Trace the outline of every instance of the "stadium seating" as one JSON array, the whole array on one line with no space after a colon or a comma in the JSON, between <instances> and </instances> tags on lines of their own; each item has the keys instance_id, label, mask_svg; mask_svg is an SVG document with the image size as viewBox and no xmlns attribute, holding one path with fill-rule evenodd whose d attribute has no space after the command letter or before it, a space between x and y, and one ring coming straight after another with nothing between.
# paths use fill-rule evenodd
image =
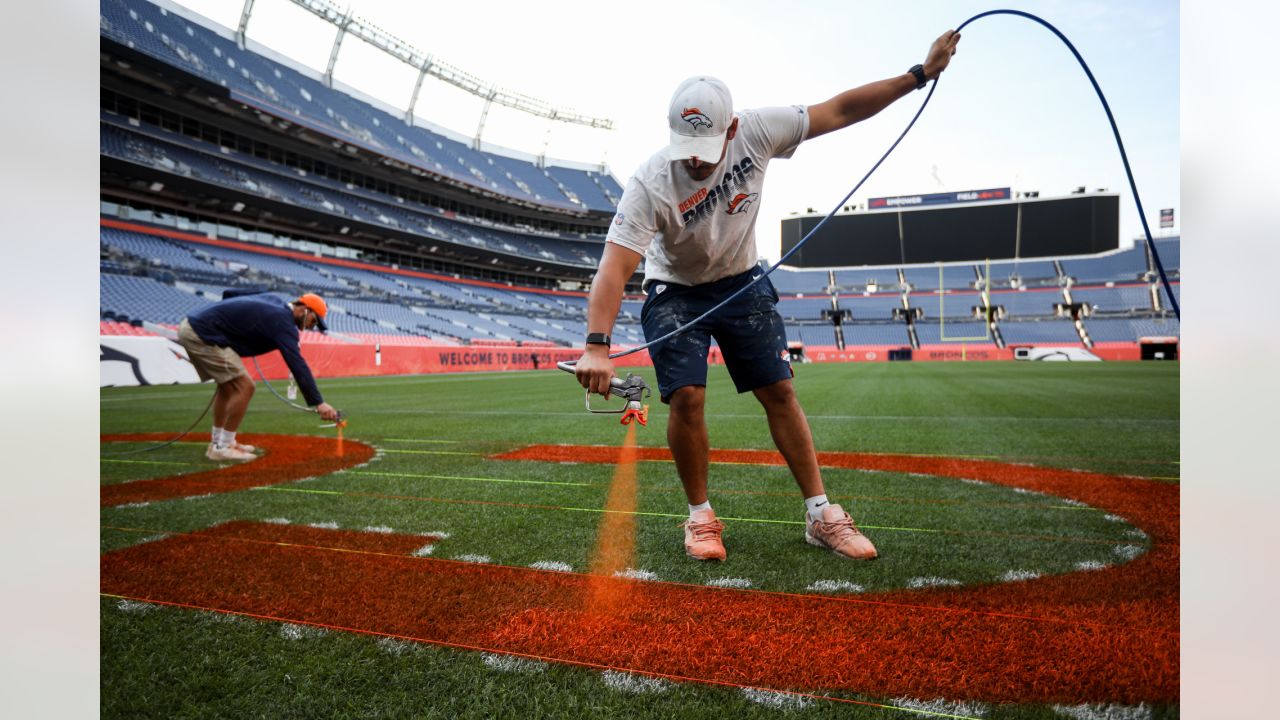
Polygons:
<instances>
[{"instance_id":1,"label":"stadium seating","mask_svg":"<svg viewBox=\"0 0 1280 720\"><path fill-rule=\"evenodd\" d=\"M1180 337L1180 323L1176 318L1135 319L1129 321L1137 338L1148 337Z\"/></svg>"},{"instance_id":2,"label":"stadium seating","mask_svg":"<svg viewBox=\"0 0 1280 720\"><path fill-rule=\"evenodd\" d=\"M100 0L100 34L196 76L227 88L240 100L287 119L420 168L497 193L550 206L612 212L621 193L616 181L604 174L548 165L546 172L527 161L472 150L467 144L420 126L406 124L400 116L323 83L312 75L237 46L230 30L206 27L143 0ZM561 184L572 190L573 197L558 189Z\"/></svg>"},{"instance_id":3,"label":"stadium seating","mask_svg":"<svg viewBox=\"0 0 1280 720\"><path fill-rule=\"evenodd\" d=\"M847 309L851 311L854 320L864 320L889 321L893 319L893 309L903 307L901 295L893 293L891 294L879 294L867 296L851 296L841 295L838 299L838 307L843 310Z\"/></svg>"},{"instance_id":4,"label":"stadium seating","mask_svg":"<svg viewBox=\"0 0 1280 720\"><path fill-rule=\"evenodd\" d=\"M1003 307L1009 316L1053 316L1055 311L1055 304L1065 302L1061 291L1056 288L1052 290L992 291L989 295L989 301L992 306Z\"/></svg>"},{"instance_id":5,"label":"stadium seating","mask_svg":"<svg viewBox=\"0 0 1280 720\"><path fill-rule=\"evenodd\" d=\"M210 301L148 277L107 274L100 274L100 318L109 311L117 317L123 316L132 319L146 320L158 323L178 324L190 313L209 305Z\"/></svg>"},{"instance_id":6,"label":"stadium seating","mask_svg":"<svg viewBox=\"0 0 1280 720\"><path fill-rule=\"evenodd\" d=\"M842 329L846 346L869 345L907 345L910 341L906 324L900 321L899 323L865 324L843 324Z\"/></svg>"},{"instance_id":7,"label":"stadium seating","mask_svg":"<svg viewBox=\"0 0 1280 720\"><path fill-rule=\"evenodd\" d=\"M833 271L835 287L838 291L847 292L864 292L868 286L874 284L877 292L884 292L898 289L899 281L896 267L870 267Z\"/></svg>"},{"instance_id":8,"label":"stadium seating","mask_svg":"<svg viewBox=\"0 0 1280 720\"><path fill-rule=\"evenodd\" d=\"M338 189L336 181L312 176L304 178L282 168L266 169L255 166L234 153L220 153L218 147L173 134L164 140L145 133L123 128L114 122L103 122L101 129L101 145L103 154L204 182L356 221L380 225L427 238L521 256L537 262L550 262L594 268L602 250L601 241L573 242L556 238L531 236L443 217L438 209L398 202L393 198L348 186ZM168 140L182 138L180 143Z\"/></svg>"},{"instance_id":9,"label":"stadium seating","mask_svg":"<svg viewBox=\"0 0 1280 720\"><path fill-rule=\"evenodd\" d=\"M969 322L957 322L947 321L943 323L928 320L915 322L917 337L921 345L946 343L951 342L967 342L971 344L989 343L994 344L994 339L984 323L979 321Z\"/></svg>"},{"instance_id":10,"label":"stadium seating","mask_svg":"<svg viewBox=\"0 0 1280 720\"><path fill-rule=\"evenodd\" d=\"M1081 344L1081 340L1072 322L1065 319L1054 320L1001 322L997 325L1006 345L1047 343L1064 344Z\"/></svg>"},{"instance_id":11,"label":"stadium seating","mask_svg":"<svg viewBox=\"0 0 1280 720\"><path fill-rule=\"evenodd\" d=\"M1129 319L1121 318L1091 318L1083 322L1090 337L1095 343L1118 342L1136 342L1137 338Z\"/></svg>"},{"instance_id":12,"label":"stadium seating","mask_svg":"<svg viewBox=\"0 0 1280 720\"><path fill-rule=\"evenodd\" d=\"M112 228L101 228L101 245L116 249L151 265L164 267L178 271L185 271L186 276L198 277L213 282L225 281L233 282L236 274L216 267L206 259L200 257L189 247L151 235L130 232Z\"/></svg>"},{"instance_id":13,"label":"stadium seating","mask_svg":"<svg viewBox=\"0 0 1280 720\"><path fill-rule=\"evenodd\" d=\"M1008 287L1012 284L1013 278L1017 278L1022 286L1056 285L1058 281L1057 272L1052 260L1014 260L1016 261L994 262L990 263L989 273L991 278L993 288ZM986 273L987 269L984 265L979 267Z\"/></svg>"},{"instance_id":14,"label":"stadium seating","mask_svg":"<svg viewBox=\"0 0 1280 720\"><path fill-rule=\"evenodd\" d=\"M784 267L780 267L768 276L770 281L779 295L790 295L803 294L807 296L825 294L829 281L829 273L825 270L796 270Z\"/></svg>"},{"instance_id":15,"label":"stadium seating","mask_svg":"<svg viewBox=\"0 0 1280 720\"><path fill-rule=\"evenodd\" d=\"M948 292L940 294L935 291L927 291L922 293L912 293L909 297L911 307L921 309L927 318L936 320L941 314L950 319L961 320L974 317L974 308L983 304L982 296L978 291L958 292Z\"/></svg>"},{"instance_id":16,"label":"stadium seating","mask_svg":"<svg viewBox=\"0 0 1280 720\"><path fill-rule=\"evenodd\" d=\"M1097 312L1116 312L1149 311L1153 310L1149 285L1119 285L1111 288L1101 287L1076 287L1071 289L1072 298L1076 302L1090 304Z\"/></svg>"},{"instance_id":17,"label":"stadium seating","mask_svg":"<svg viewBox=\"0 0 1280 720\"><path fill-rule=\"evenodd\" d=\"M796 325L787 327L787 338L791 341L798 341L809 347L816 346L836 346L836 339L833 325Z\"/></svg>"},{"instance_id":18,"label":"stadium seating","mask_svg":"<svg viewBox=\"0 0 1280 720\"><path fill-rule=\"evenodd\" d=\"M1164 239L1155 239L1156 250L1168 276L1172 279L1180 276L1180 236ZM1154 270L1154 262L1152 266Z\"/></svg>"},{"instance_id":19,"label":"stadium seating","mask_svg":"<svg viewBox=\"0 0 1280 720\"><path fill-rule=\"evenodd\" d=\"M1066 275L1073 278L1077 284L1086 284L1100 282L1137 282L1148 271L1146 250L1144 245L1139 244L1130 249L1094 258L1063 258L1061 264Z\"/></svg>"},{"instance_id":20,"label":"stadium seating","mask_svg":"<svg viewBox=\"0 0 1280 720\"><path fill-rule=\"evenodd\" d=\"M103 333L143 334L134 322L145 320L175 326L188 312L220 299L227 287L264 286L283 295L305 288L329 293L331 335L307 334L318 342L378 342L407 345L475 343L554 347L579 346L585 333L586 299L582 296L378 272L375 267L359 268L281 257L250 249L210 245L103 226L102 251L124 253L122 263L103 258L100 307ZM1094 342L1136 342L1139 337L1179 335L1178 321L1152 315L1148 284L1072 287L1074 299L1096 306L1099 315L1088 319L1085 326ZM1078 344L1080 340L1071 321L1052 318L1054 304L1061 301L1060 289L992 290L991 303L1004 306L1009 316L998 325L1008 345L1035 343ZM892 293L838 296L839 308L851 310L854 320L843 325L845 345L904 345L909 340L904 323L892 321L893 308L901 307L901 295ZM830 305L830 295L783 297L778 308L787 319L787 337L814 347L835 344L834 327L817 321ZM986 336L983 324L969 318L970 308L981 296L973 291L946 294L946 339ZM639 320L642 298L626 299L613 335L618 346L635 346L645 342ZM915 324L921 344L944 343L937 319L937 293L912 293L911 305L924 309L926 319ZM202 282L179 276L187 271L220 272L224 282ZM971 344L994 340L965 340Z\"/></svg>"},{"instance_id":21,"label":"stadium seating","mask_svg":"<svg viewBox=\"0 0 1280 720\"><path fill-rule=\"evenodd\" d=\"M903 275L908 283L916 293L939 289L939 265L925 267L911 267L902 269ZM976 278L972 265L947 265L942 267L941 287L947 289L971 289Z\"/></svg>"},{"instance_id":22,"label":"stadium seating","mask_svg":"<svg viewBox=\"0 0 1280 720\"><path fill-rule=\"evenodd\" d=\"M781 297L777 306L779 312L786 321L812 321L822 319L822 314L824 310L828 311L832 309L831 297L804 298L791 298Z\"/></svg>"},{"instance_id":23,"label":"stadium seating","mask_svg":"<svg viewBox=\"0 0 1280 720\"><path fill-rule=\"evenodd\" d=\"M100 335L109 336L155 336L156 334L149 331L140 326L136 326L130 323L111 320L100 320Z\"/></svg>"}]
</instances>

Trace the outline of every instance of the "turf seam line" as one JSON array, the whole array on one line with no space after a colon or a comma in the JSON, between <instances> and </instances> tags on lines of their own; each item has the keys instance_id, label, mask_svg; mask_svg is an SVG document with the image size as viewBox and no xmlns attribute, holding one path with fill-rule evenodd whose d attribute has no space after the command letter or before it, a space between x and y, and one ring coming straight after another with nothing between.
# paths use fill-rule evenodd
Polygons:
<instances>
[{"instance_id":1,"label":"turf seam line","mask_svg":"<svg viewBox=\"0 0 1280 720\"><path fill-rule=\"evenodd\" d=\"M613 666L590 662L500 650L445 641L431 640L417 637L274 616L160 600L152 600L108 593L99 593L104 597L189 609L246 617L261 620L307 626L371 636L403 640L444 647L523 658L545 662L578 666L602 671L609 670L677 681L778 693L793 696L880 708L955 720L982 720L978 717L954 715L839 697L746 685L717 680L700 678Z\"/></svg>"},{"instance_id":2,"label":"turf seam line","mask_svg":"<svg viewBox=\"0 0 1280 720\"><path fill-rule=\"evenodd\" d=\"M824 594L812 594L758 589L711 586L703 584L663 580L643 580L675 586L731 592L754 593L807 600L831 600L860 604L976 615L1107 629L1124 629L1163 634L1176 634L1180 631L1155 628L1136 628L1131 625L1113 625L1083 621L1075 621L1026 615L977 610L965 608L882 601ZM477 563L447 558L409 554L403 555L383 552L244 538L209 534L205 532L164 530L100 525L102 529L126 532L163 534L156 539L167 537L188 537L211 541L236 541L298 549L341 552L351 554L472 565ZM566 573L560 570L549 570L527 566L486 563L492 567L539 573ZM570 571L569 574L591 577L590 573L581 573Z\"/></svg>"}]
</instances>

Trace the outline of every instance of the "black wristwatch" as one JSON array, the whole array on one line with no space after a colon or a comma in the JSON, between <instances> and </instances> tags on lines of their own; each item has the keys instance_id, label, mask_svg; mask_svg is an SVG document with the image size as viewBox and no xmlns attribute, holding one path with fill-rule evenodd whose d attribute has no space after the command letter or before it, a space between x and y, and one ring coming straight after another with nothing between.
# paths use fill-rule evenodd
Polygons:
<instances>
[{"instance_id":1,"label":"black wristwatch","mask_svg":"<svg viewBox=\"0 0 1280 720\"><path fill-rule=\"evenodd\" d=\"M915 77L917 84L916 89L918 90L924 88L927 83L927 79L921 64L916 64L909 69L909 72Z\"/></svg>"},{"instance_id":2,"label":"black wristwatch","mask_svg":"<svg viewBox=\"0 0 1280 720\"><path fill-rule=\"evenodd\" d=\"M588 333L585 342L587 344L601 344L607 346L611 346L611 338L609 334L596 332L597 333Z\"/></svg>"}]
</instances>

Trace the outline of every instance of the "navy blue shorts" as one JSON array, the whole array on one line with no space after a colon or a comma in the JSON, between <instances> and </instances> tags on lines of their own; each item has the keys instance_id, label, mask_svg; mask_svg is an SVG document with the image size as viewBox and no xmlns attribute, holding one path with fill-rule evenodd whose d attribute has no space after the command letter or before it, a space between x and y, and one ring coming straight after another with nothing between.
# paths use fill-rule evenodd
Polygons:
<instances>
[{"instance_id":1,"label":"navy blue shorts","mask_svg":"<svg viewBox=\"0 0 1280 720\"><path fill-rule=\"evenodd\" d=\"M650 348L662 401L668 404L672 394L682 386L706 386L708 351L713 337L719 346L735 386L740 393L764 387L793 376L788 356L784 323L776 308L778 296L767 276L712 315L681 334ZM686 286L657 281L650 283L641 316L646 342L661 337L699 316L764 272L761 268L754 268L743 274L696 286Z\"/></svg>"}]
</instances>

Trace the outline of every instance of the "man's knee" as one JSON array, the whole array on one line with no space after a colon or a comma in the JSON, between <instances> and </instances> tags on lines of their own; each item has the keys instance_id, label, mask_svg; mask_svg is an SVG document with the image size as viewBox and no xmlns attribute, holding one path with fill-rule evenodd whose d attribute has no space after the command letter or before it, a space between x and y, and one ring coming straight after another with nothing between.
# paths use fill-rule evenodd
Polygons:
<instances>
[{"instance_id":1,"label":"man's knee","mask_svg":"<svg viewBox=\"0 0 1280 720\"><path fill-rule=\"evenodd\" d=\"M754 390L754 394L760 403L765 407L766 411L775 410L783 410L791 407L797 403L793 385L791 379L785 379Z\"/></svg>"},{"instance_id":2,"label":"man's knee","mask_svg":"<svg viewBox=\"0 0 1280 720\"><path fill-rule=\"evenodd\" d=\"M671 394L669 403L671 414L686 417L701 417L705 403L705 386L690 385L679 388Z\"/></svg>"},{"instance_id":3,"label":"man's knee","mask_svg":"<svg viewBox=\"0 0 1280 720\"><path fill-rule=\"evenodd\" d=\"M219 387L224 388L230 394L247 398L252 396L256 390L256 386L247 375L241 375Z\"/></svg>"}]
</instances>

